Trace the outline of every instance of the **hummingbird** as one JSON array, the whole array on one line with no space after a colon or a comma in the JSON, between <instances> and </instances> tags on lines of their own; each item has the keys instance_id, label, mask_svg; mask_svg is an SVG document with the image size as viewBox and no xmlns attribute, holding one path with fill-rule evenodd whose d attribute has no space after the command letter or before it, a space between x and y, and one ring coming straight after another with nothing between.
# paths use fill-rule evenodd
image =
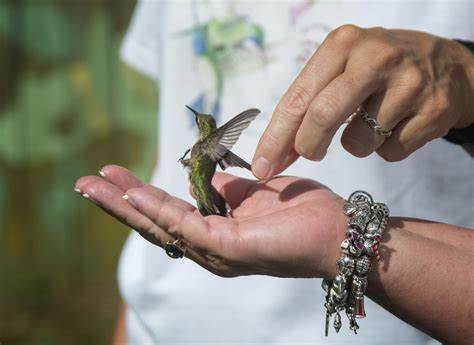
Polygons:
<instances>
[{"instance_id":1,"label":"hummingbird","mask_svg":"<svg viewBox=\"0 0 474 345\"><path fill-rule=\"evenodd\" d=\"M243 130L247 128L250 124L261 111L257 109L248 109L237 115L219 128L217 128L215 118L210 114L202 114L188 106L185 106L195 114L195 119L199 133L199 138L195 144L191 148L186 151L179 161L184 167L188 169L190 182L197 200L198 209L203 216L214 215L227 216L227 209L225 200L212 185L211 182L215 172L217 163L223 171L230 166L239 167L251 170L251 165L235 154L230 151L233 146L237 141ZM185 157L191 152L190 158Z\"/></svg>"}]
</instances>

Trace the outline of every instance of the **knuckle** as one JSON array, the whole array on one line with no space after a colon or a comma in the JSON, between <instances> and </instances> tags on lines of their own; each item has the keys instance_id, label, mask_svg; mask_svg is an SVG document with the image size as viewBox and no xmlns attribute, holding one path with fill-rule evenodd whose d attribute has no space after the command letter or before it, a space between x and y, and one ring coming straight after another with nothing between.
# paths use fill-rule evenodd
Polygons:
<instances>
[{"instance_id":1,"label":"knuckle","mask_svg":"<svg viewBox=\"0 0 474 345\"><path fill-rule=\"evenodd\" d=\"M426 79L421 71L417 68L413 66L406 69L403 73L401 77L401 81L403 85L408 85L406 86L410 87L411 91L415 93L419 93L422 91L426 84Z\"/></svg>"},{"instance_id":2,"label":"knuckle","mask_svg":"<svg viewBox=\"0 0 474 345\"><path fill-rule=\"evenodd\" d=\"M295 142L295 150L298 154L300 156L312 161L318 161L322 159L321 154L318 150L314 150L310 149L307 145L297 142L296 144Z\"/></svg>"},{"instance_id":3,"label":"knuckle","mask_svg":"<svg viewBox=\"0 0 474 345\"><path fill-rule=\"evenodd\" d=\"M279 113L286 119L299 118L306 110L309 104L311 97L305 87L298 85L294 85L284 96L281 103L278 108Z\"/></svg>"},{"instance_id":4,"label":"knuckle","mask_svg":"<svg viewBox=\"0 0 474 345\"><path fill-rule=\"evenodd\" d=\"M380 26L374 26L369 29L370 32L376 35L380 36L386 33L386 29Z\"/></svg>"},{"instance_id":5,"label":"knuckle","mask_svg":"<svg viewBox=\"0 0 474 345\"><path fill-rule=\"evenodd\" d=\"M402 49L389 43L385 42L374 43L377 44L377 54L371 57L368 61L367 66L373 71L377 73L383 72L400 63L403 58L404 54Z\"/></svg>"},{"instance_id":6,"label":"knuckle","mask_svg":"<svg viewBox=\"0 0 474 345\"><path fill-rule=\"evenodd\" d=\"M154 229L154 224L153 224L145 217L144 216L136 217L132 215L126 215L124 219L126 223L130 225L135 229L140 232L150 234L154 234L153 227Z\"/></svg>"},{"instance_id":7,"label":"knuckle","mask_svg":"<svg viewBox=\"0 0 474 345\"><path fill-rule=\"evenodd\" d=\"M262 146L262 150L267 151L273 151L276 147L280 147L281 143L275 135L276 134L272 131L265 131L264 135L260 143Z\"/></svg>"},{"instance_id":8,"label":"knuckle","mask_svg":"<svg viewBox=\"0 0 474 345\"><path fill-rule=\"evenodd\" d=\"M332 129L335 115L337 114L338 110L337 102L336 97L326 94L321 94L311 106L308 110L308 117L311 122L319 129L324 131L328 131Z\"/></svg>"},{"instance_id":9,"label":"knuckle","mask_svg":"<svg viewBox=\"0 0 474 345\"><path fill-rule=\"evenodd\" d=\"M346 24L337 28L330 33L330 37L336 44L344 46L350 45L358 39L359 39L363 31L360 27L352 24Z\"/></svg>"},{"instance_id":10,"label":"knuckle","mask_svg":"<svg viewBox=\"0 0 474 345\"><path fill-rule=\"evenodd\" d=\"M164 225L161 216L164 205L165 204L159 204L151 211L150 212L148 216L151 221L155 224L159 226L163 226ZM172 233L174 229L171 227L169 227L170 234L171 233Z\"/></svg>"}]
</instances>

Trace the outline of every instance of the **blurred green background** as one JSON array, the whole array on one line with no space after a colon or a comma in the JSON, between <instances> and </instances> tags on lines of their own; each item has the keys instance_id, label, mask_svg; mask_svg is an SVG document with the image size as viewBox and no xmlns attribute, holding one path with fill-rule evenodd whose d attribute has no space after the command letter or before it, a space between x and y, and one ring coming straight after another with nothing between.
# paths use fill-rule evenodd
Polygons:
<instances>
[{"instance_id":1,"label":"blurred green background","mask_svg":"<svg viewBox=\"0 0 474 345\"><path fill-rule=\"evenodd\" d=\"M101 166L110 163L123 165L133 170L143 179L149 179L156 155L156 108L157 92L155 84L120 62L118 51L135 5L133 0L0 0L0 341L1 345L18 344L105 344L110 341L118 307L118 294L115 275L120 250L129 230L91 205L73 191L73 184L78 176L96 173Z\"/></svg>"}]
</instances>

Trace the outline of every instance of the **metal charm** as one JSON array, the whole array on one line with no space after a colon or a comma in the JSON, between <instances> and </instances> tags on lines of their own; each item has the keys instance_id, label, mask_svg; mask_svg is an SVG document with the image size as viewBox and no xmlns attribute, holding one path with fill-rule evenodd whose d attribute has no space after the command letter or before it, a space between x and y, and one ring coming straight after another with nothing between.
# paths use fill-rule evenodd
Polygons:
<instances>
[{"instance_id":1,"label":"metal charm","mask_svg":"<svg viewBox=\"0 0 474 345\"><path fill-rule=\"evenodd\" d=\"M335 316L333 325L337 333L338 333L342 325L341 321L341 317L338 311L337 313L336 311L336 315Z\"/></svg>"},{"instance_id":2,"label":"metal charm","mask_svg":"<svg viewBox=\"0 0 474 345\"><path fill-rule=\"evenodd\" d=\"M358 331L359 327L356 321L354 316L351 316L350 319L350 328L356 335L357 333L357 329Z\"/></svg>"},{"instance_id":3,"label":"metal charm","mask_svg":"<svg viewBox=\"0 0 474 345\"><path fill-rule=\"evenodd\" d=\"M336 262L337 268L339 273L345 276L349 276L353 273L354 269L355 263L354 259L346 255L342 257Z\"/></svg>"},{"instance_id":4,"label":"metal charm","mask_svg":"<svg viewBox=\"0 0 474 345\"><path fill-rule=\"evenodd\" d=\"M367 256L361 256L356 262L356 267L355 265L356 271L359 275L365 275L370 271L371 263L371 259Z\"/></svg>"},{"instance_id":5,"label":"metal charm","mask_svg":"<svg viewBox=\"0 0 474 345\"><path fill-rule=\"evenodd\" d=\"M349 225L350 227L355 229L360 232L363 232L369 220L368 216L370 215L363 210L358 210L349 221Z\"/></svg>"},{"instance_id":6,"label":"metal charm","mask_svg":"<svg viewBox=\"0 0 474 345\"><path fill-rule=\"evenodd\" d=\"M357 204L362 202L363 203L367 203L372 204L373 202L373 198L367 192L363 191L355 191L350 195L348 200L350 203Z\"/></svg>"},{"instance_id":7,"label":"metal charm","mask_svg":"<svg viewBox=\"0 0 474 345\"><path fill-rule=\"evenodd\" d=\"M349 202L346 202L344 205L343 210L345 214L349 216L353 214L357 209L357 207L353 204Z\"/></svg>"},{"instance_id":8,"label":"metal charm","mask_svg":"<svg viewBox=\"0 0 474 345\"><path fill-rule=\"evenodd\" d=\"M366 316L364 306L364 295L367 285L367 277L365 276L361 277L361 276L354 275L352 284L352 290L354 294L355 300L355 317L358 318L362 318Z\"/></svg>"}]
</instances>

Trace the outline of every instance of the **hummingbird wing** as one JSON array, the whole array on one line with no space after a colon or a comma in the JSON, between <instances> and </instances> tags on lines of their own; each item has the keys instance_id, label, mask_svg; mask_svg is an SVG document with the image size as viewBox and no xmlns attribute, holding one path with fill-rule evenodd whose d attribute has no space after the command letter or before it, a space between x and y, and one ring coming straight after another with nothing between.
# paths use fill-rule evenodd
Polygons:
<instances>
[{"instance_id":1,"label":"hummingbird wing","mask_svg":"<svg viewBox=\"0 0 474 345\"><path fill-rule=\"evenodd\" d=\"M260 112L260 110L252 108L242 112L217 129L213 135L209 138L210 147L214 147L210 154L213 160L217 161L223 170L229 166L234 166L243 167L249 169L250 165L242 159L230 151L230 150L239 138L243 130L247 128Z\"/></svg>"},{"instance_id":2,"label":"hummingbird wing","mask_svg":"<svg viewBox=\"0 0 474 345\"><path fill-rule=\"evenodd\" d=\"M243 130L247 128L260 112L260 110L256 109L249 109L237 115L226 123L217 129L214 134L216 137L218 144L222 145L229 150L231 149L238 139L241 134Z\"/></svg>"}]
</instances>

